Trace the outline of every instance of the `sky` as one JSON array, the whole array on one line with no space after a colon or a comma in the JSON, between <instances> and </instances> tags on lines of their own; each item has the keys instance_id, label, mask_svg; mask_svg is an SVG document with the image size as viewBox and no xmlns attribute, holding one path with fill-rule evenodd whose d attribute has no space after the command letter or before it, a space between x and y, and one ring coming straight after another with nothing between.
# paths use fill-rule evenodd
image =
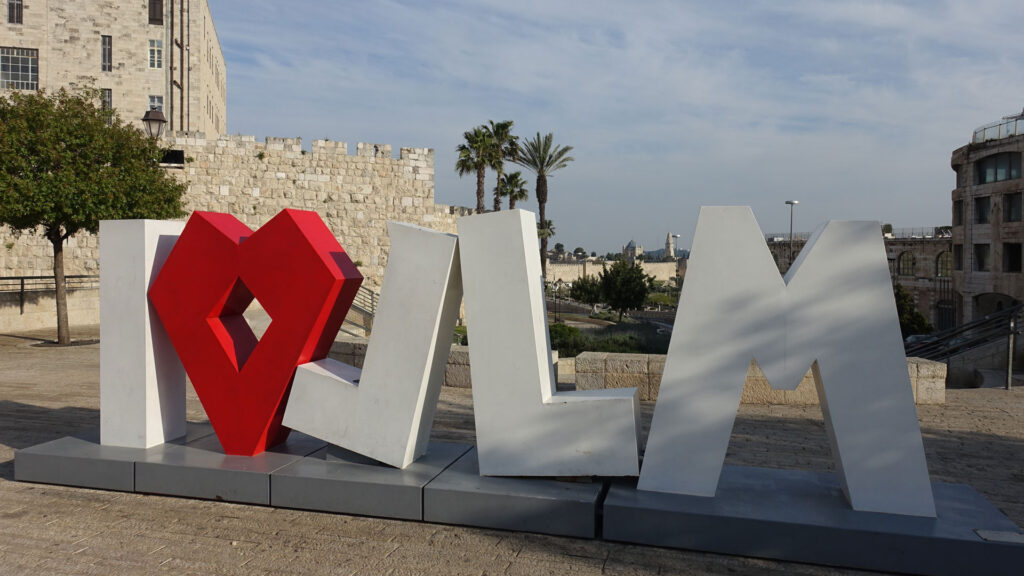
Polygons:
<instances>
[{"instance_id":1,"label":"sky","mask_svg":"<svg viewBox=\"0 0 1024 576\"><path fill-rule=\"evenodd\" d=\"M680 234L679 248L689 247L701 205L750 205L765 233L788 232L790 212L784 200L795 199L794 229L809 232L828 219L869 219L904 227L950 225L951 151L969 143L974 127L1020 112L1024 106L1024 43L1019 42L1024 3L1018 1L688 1L431 0L319 1L209 0L228 69L228 133L256 135L330 140L375 143L435 149L435 201L444 204L475 206L475 176L459 178L454 167L463 132L488 121L512 120L520 138L553 132L555 144L571 145L574 162L549 177L548 217L555 225L555 242L600 253L616 251L632 238L647 249L662 248L667 232ZM517 206L535 211L533 175L525 170L532 200ZM496 176L487 173L488 205Z\"/></svg>"}]
</instances>

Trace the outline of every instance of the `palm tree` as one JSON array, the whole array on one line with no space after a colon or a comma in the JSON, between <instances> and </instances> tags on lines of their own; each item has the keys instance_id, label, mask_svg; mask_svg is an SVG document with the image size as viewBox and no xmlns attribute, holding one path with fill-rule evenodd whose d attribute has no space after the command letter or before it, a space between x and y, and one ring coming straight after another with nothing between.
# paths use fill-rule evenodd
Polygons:
<instances>
[{"instance_id":1,"label":"palm tree","mask_svg":"<svg viewBox=\"0 0 1024 576\"><path fill-rule=\"evenodd\" d=\"M556 235L556 230L551 220L545 220L543 226L539 221L537 224L538 232L538 236L546 246L546 240ZM544 255L546 258L546 251Z\"/></svg>"},{"instance_id":2,"label":"palm tree","mask_svg":"<svg viewBox=\"0 0 1024 576\"><path fill-rule=\"evenodd\" d=\"M480 126L464 133L465 142L457 146L456 150L459 155L455 168L460 177L476 172L476 188L477 204L476 209L477 214L485 212L484 202L485 184L485 172L487 167L491 165L490 158L492 147L491 139L486 126Z\"/></svg>"},{"instance_id":3,"label":"palm tree","mask_svg":"<svg viewBox=\"0 0 1024 576\"><path fill-rule=\"evenodd\" d=\"M551 173L567 166L574 158L567 154L574 148L570 146L553 146L553 134L549 133L542 138L539 131L534 139L523 142L519 147L519 151L516 163L536 173L536 180L535 197L538 203L540 222L546 224L540 229L548 229L550 222L546 219L545 210L548 192L547 177ZM540 251L543 274L546 279L546 266L547 236L540 235L541 244ZM553 235L552 227L548 235Z\"/></svg>"},{"instance_id":4,"label":"palm tree","mask_svg":"<svg viewBox=\"0 0 1024 576\"><path fill-rule=\"evenodd\" d=\"M503 162L507 160L514 161L518 152L518 137L511 134L513 121L509 120L496 123L489 119L489 126L484 127L491 140L491 148L488 159L490 168L494 169L497 174L497 182L494 193L494 211L501 211L502 186Z\"/></svg>"},{"instance_id":5,"label":"palm tree","mask_svg":"<svg viewBox=\"0 0 1024 576\"><path fill-rule=\"evenodd\" d=\"M526 181L522 178L522 174L519 170L515 172L504 174L500 184L500 193L509 198L509 209L515 209L516 203L528 199L528 192L526 186ZM499 189L497 186L494 193L498 193Z\"/></svg>"}]
</instances>

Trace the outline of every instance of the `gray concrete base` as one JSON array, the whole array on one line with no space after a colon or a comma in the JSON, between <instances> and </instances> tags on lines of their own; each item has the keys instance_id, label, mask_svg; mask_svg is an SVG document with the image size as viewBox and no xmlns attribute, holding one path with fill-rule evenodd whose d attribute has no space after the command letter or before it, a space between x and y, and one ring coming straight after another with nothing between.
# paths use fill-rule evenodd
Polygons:
<instances>
[{"instance_id":1,"label":"gray concrete base","mask_svg":"<svg viewBox=\"0 0 1024 576\"><path fill-rule=\"evenodd\" d=\"M17 451L15 455L15 480L129 492L135 491L135 462L145 457L147 449L99 445L99 430L95 429L73 437L65 437ZM173 442L182 443L211 435L213 431L209 423L189 423L186 436Z\"/></svg>"},{"instance_id":2,"label":"gray concrete base","mask_svg":"<svg viewBox=\"0 0 1024 576\"><path fill-rule=\"evenodd\" d=\"M1024 568L1024 545L1016 542L1021 530L973 489L965 485L933 483L938 518L922 518L852 511L844 498L835 475L801 471L738 467L725 467L715 498L675 495L635 490L635 483L613 483L604 502L603 534L605 539L651 545L863 569L933 575L982 574L1020 574Z\"/></svg>"},{"instance_id":3,"label":"gray concrete base","mask_svg":"<svg viewBox=\"0 0 1024 576\"><path fill-rule=\"evenodd\" d=\"M426 486L423 497L423 520L429 522L522 531L593 539L596 535L599 501L604 486L603 482L581 483L532 478L480 477L477 450L473 448Z\"/></svg>"},{"instance_id":4,"label":"gray concrete base","mask_svg":"<svg viewBox=\"0 0 1024 576\"><path fill-rule=\"evenodd\" d=\"M469 445L433 441L425 455L404 469L397 469L335 446L329 446L271 473L271 505L280 507L411 520L423 520L423 487L470 449Z\"/></svg>"},{"instance_id":5,"label":"gray concrete base","mask_svg":"<svg viewBox=\"0 0 1024 576\"><path fill-rule=\"evenodd\" d=\"M255 456L225 455L216 436L210 435L182 445L169 443L149 449L135 465L135 492L253 504L270 505L270 474L326 446L325 442L292 430L287 441Z\"/></svg>"}]
</instances>

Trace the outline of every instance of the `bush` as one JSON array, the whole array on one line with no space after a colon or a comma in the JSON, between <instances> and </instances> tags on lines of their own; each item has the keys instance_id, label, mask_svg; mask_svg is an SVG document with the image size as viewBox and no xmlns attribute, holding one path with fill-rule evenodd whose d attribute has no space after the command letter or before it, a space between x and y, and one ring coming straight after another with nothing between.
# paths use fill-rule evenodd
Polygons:
<instances>
[{"instance_id":1,"label":"bush","mask_svg":"<svg viewBox=\"0 0 1024 576\"><path fill-rule=\"evenodd\" d=\"M466 326L456 326L454 330L453 339L453 343L460 345L468 345L468 334Z\"/></svg>"}]
</instances>

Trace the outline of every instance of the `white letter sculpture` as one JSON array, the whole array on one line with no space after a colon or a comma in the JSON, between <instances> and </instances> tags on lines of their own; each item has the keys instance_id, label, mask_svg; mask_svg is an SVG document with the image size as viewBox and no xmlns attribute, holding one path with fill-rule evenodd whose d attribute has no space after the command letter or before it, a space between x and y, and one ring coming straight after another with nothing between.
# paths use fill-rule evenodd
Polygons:
<instances>
[{"instance_id":1,"label":"white letter sculpture","mask_svg":"<svg viewBox=\"0 0 1024 576\"><path fill-rule=\"evenodd\" d=\"M149 303L147 292L185 226L183 222L143 220L106 220L100 224L100 367L101 444L137 448L148 448L185 435L185 372L159 319Z\"/></svg>"},{"instance_id":2,"label":"white letter sculpture","mask_svg":"<svg viewBox=\"0 0 1024 576\"><path fill-rule=\"evenodd\" d=\"M587 475L626 476L638 474L638 402L635 388L573 392L556 392L549 341L535 217L531 212L515 210L459 218L458 223L469 342L480 475L541 476L578 476Z\"/></svg>"},{"instance_id":3,"label":"white letter sculpture","mask_svg":"<svg viewBox=\"0 0 1024 576\"><path fill-rule=\"evenodd\" d=\"M750 360L755 358L769 381L785 389L794 389L815 360L814 376L837 471L845 494L854 510L934 517L935 509L900 333L890 278L877 222L831 222L816 231L783 279L779 274L749 207L706 207L701 210L638 487L643 490L705 496L715 494Z\"/></svg>"},{"instance_id":4,"label":"white letter sculpture","mask_svg":"<svg viewBox=\"0 0 1024 576\"><path fill-rule=\"evenodd\" d=\"M426 452L462 295L456 237L415 226L388 222L391 250L383 282L379 305L362 370L328 358L299 366L296 372L282 424L398 468L404 468Z\"/></svg>"}]
</instances>

